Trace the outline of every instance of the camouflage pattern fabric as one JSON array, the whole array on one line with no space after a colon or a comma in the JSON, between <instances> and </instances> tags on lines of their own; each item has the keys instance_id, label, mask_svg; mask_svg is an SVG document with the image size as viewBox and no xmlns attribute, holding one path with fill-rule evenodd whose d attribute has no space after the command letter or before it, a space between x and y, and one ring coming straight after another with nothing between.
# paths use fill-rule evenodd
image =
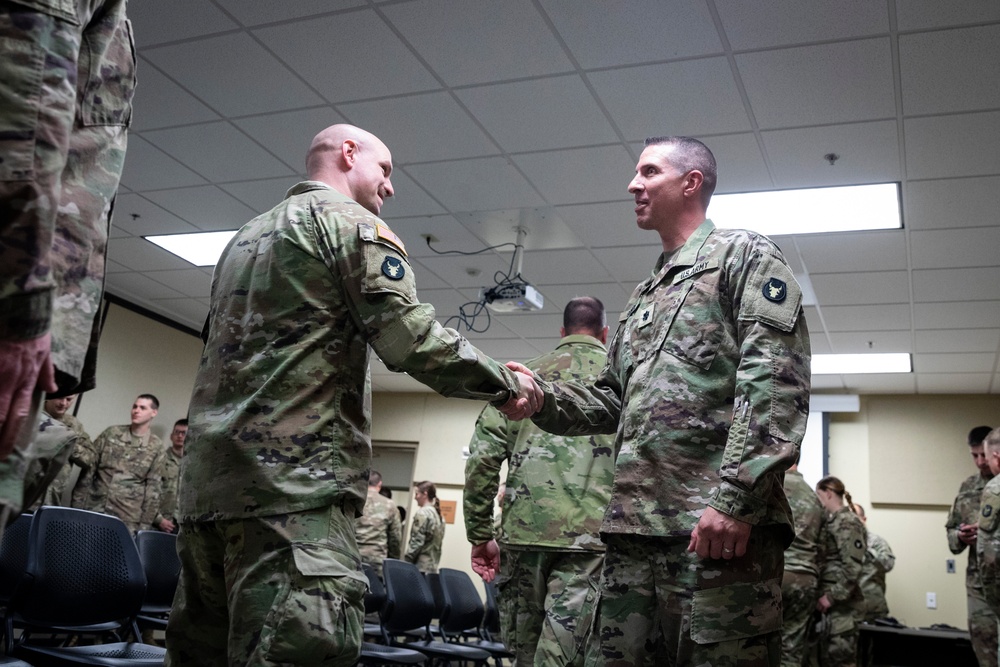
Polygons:
<instances>
[{"instance_id":1,"label":"camouflage pattern fabric","mask_svg":"<svg viewBox=\"0 0 1000 667\"><path fill-rule=\"evenodd\" d=\"M79 435L65 424L42 411L37 433L32 444L32 456L25 475L23 508L39 507L51 484L63 470L69 468L68 463L76 447Z\"/></svg>"},{"instance_id":2,"label":"camouflage pattern fabric","mask_svg":"<svg viewBox=\"0 0 1000 667\"><path fill-rule=\"evenodd\" d=\"M72 506L117 516L134 532L141 529L150 529L159 511L163 469L166 454L162 441L150 432L147 439L131 435L129 425L111 426L100 434L93 444L95 455L93 467L80 477L73 492Z\"/></svg>"},{"instance_id":3,"label":"camouflage pattern fabric","mask_svg":"<svg viewBox=\"0 0 1000 667\"><path fill-rule=\"evenodd\" d=\"M182 457L175 453L172 447L167 446L163 459L162 478L159 510L153 522L156 527L164 519L175 521L177 514L177 501L179 486L179 480L180 464Z\"/></svg>"},{"instance_id":4,"label":"camouflage pattern fabric","mask_svg":"<svg viewBox=\"0 0 1000 667\"><path fill-rule=\"evenodd\" d=\"M0 38L5 56L0 64L0 188L0 314L0 338L31 339L52 332L52 353L61 395L93 389L107 238L111 211L123 164L135 82L135 57L130 23L125 18L125 0L74 2L66 0L32 0L28 2L0 2Z\"/></svg>"},{"instance_id":5,"label":"camouflage pattern fabric","mask_svg":"<svg viewBox=\"0 0 1000 667\"><path fill-rule=\"evenodd\" d=\"M318 665L337 667L353 665L359 656L363 627L363 597L367 588L354 539L354 517L336 506L301 512L249 519L182 523L177 548L182 563L181 577L167 631L167 664L176 667L200 667Z\"/></svg>"},{"instance_id":6,"label":"camouflage pattern fabric","mask_svg":"<svg viewBox=\"0 0 1000 667\"><path fill-rule=\"evenodd\" d=\"M595 625L598 641L588 643L587 667L607 667L711 665L715 667L776 667L780 652L782 545L785 540L784 529L774 525L752 530L746 555L729 561L705 559L687 551L687 539L616 535L606 535L607 549L600 587L597 617Z\"/></svg>"},{"instance_id":7,"label":"camouflage pattern fabric","mask_svg":"<svg viewBox=\"0 0 1000 667\"><path fill-rule=\"evenodd\" d=\"M819 595L818 585L826 539L826 513L815 492L798 471L788 470L785 474L783 487L792 511L795 529L795 538L784 554L784 574L782 580L783 619L781 664L785 667L801 667L808 648L807 632Z\"/></svg>"},{"instance_id":8,"label":"camouflage pattern fabric","mask_svg":"<svg viewBox=\"0 0 1000 667\"><path fill-rule=\"evenodd\" d=\"M1000 613L1000 475L992 479L986 484L982 494L980 510L978 518L978 533L976 548L980 577L985 600L995 613Z\"/></svg>"},{"instance_id":9,"label":"camouflage pattern fabric","mask_svg":"<svg viewBox=\"0 0 1000 667\"><path fill-rule=\"evenodd\" d=\"M779 565L775 585L759 592L773 595L771 605L777 615L774 630L780 626L780 554L793 538L791 513L781 486L781 474L794 460L805 429L810 389L809 338L801 307L801 292L776 246L764 237L742 230L718 230L707 219L675 254L661 257L651 277L636 288L622 315L609 349L608 364L594 384L540 381L546 402L533 421L546 431L568 435L616 432L616 461L612 498L601 528L604 539L613 534L676 537L685 543L707 506L754 526L754 532L772 525L782 537L774 544ZM724 561L713 569L727 570ZM745 573L737 566L734 577Z\"/></svg>"},{"instance_id":10,"label":"camouflage pattern fabric","mask_svg":"<svg viewBox=\"0 0 1000 667\"><path fill-rule=\"evenodd\" d=\"M971 548L968 552L968 562L966 570L966 579L968 622L971 641L981 667L995 667L996 657L998 653L998 617L986 601L979 575L976 548ZM975 524L978 520L982 494L988 479L978 472L963 481L947 519L946 528L949 546L952 553L959 554L968 546L957 538L960 524Z\"/></svg>"},{"instance_id":11,"label":"camouflage pattern fabric","mask_svg":"<svg viewBox=\"0 0 1000 667\"><path fill-rule=\"evenodd\" d=\"M363 514L355 520L356 538L362 562L373 567L381 578L383 561L387 558L400 559L402 551L402 532L399 512L395 503L390 499L383 496L373 487L369 487Z\"/></svg>"},{"instance_id":12,"label":"camouflage pattern fabric","mask_svg":"<svg viewBox=\"0 0 1000 667\"><path fill-rule=\"evenodd\" d=\"M501 570L497 582L502 637L504 643L513 654L516 665L544 667L552 665L583 667L587 638L597 641L597 636L591 632L597 595L597 586L603 562L603 552L542 550L505 547L501 559Z\"/></svg>"},{"instance_id":13,"label":"camouflage pattern fabric","mask_svg":"<svg viewBox=\"0 0 1000 667\"><path fill-rule=\"evenodd\" d=\"M886 587L886 574L893 569L895 562L895 557L888 542L877 534L867 531L867 549L865 554L860 582L861 590L864 598L863 613L863 620L872 620L889 616L889 611L885 595Z\"/></svg>"},{"instance_id":14,"label":"camouflage pattern fabric","mask_svg":"<svg viewBox=\"0 0 1000 667\"><path fill-rule=\"evenodd\" d=\"M827 595L833 604L827 612L832 627L827 646L820 648L821 653L826 655L825 667L851 667L856 664L858 637L857 621L862 615L864 600L859 584L866 550L866 532L864 525L851 508L845 506L830 514L829 518L825 559L822 571L820 585L821 594Z\"/></svg>"},{"instance_id":15,"label":"camouflage pattern fabric","mask_svg":"<svg viewBox=\"0 0 1000 667\"><path fill-rule=\"evenodd\" d=\"M58 420L78 434L76 444L71 453L67 465L63 466L45 492L43 499L38 501L36 507L42 505L60 506L69 504L69 499L64 500L75 468L81 474L92 467L95 454L92 441L79 420L68 412Z\"/></svg>"},{"instance_id":16,"label":"camouflage pattern fabric","mask_svg":"<svg viewBox=\"0 0 1000 667\"><path fill-rule=\"evenodd\" d=\"M502 541L511 546L603 551L604 547L599 535L601 521L609 500L614 471L613 437L600 435L567 438L546 433L529 421L509 422L496 408L486 407L478 419L465 469L464 515L468 540L475 545L493 539L492 515L501 464L506 460L509 465L502 511ZM599 340L587 335L571 335L563 338L555 350L525 363L539 376L553 382L564 378L593 381L606 364L607 353Z\"/></svg>"},{"instance_id":17,"label":"camouflage pattern fabric","mask_svg":"<svg viewBox=\"0 0 1000 667\"><path fill-rule=\"evenodd\" d=\"M437 573L441 557L445 525L443 520L433 505L429 503L414 510L407 549L404 558L407 562L414 563L422 573Z\"/></svg>"}]
</instances>

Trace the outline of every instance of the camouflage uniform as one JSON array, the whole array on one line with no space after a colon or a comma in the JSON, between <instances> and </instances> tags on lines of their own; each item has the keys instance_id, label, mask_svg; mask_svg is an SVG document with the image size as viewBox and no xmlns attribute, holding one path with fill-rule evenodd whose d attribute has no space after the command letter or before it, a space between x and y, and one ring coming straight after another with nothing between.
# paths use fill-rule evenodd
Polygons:
<instances>
[{"instance_id":1,"label":"camouflage uniform","mask_svg":"<svg viewBox=\"0 0 1000 667\"><path fill-rule=\"evenodd\" d=\"M162 520L168 519L176 523L180 464L182 456L177 454L172 447L167 447L163 459L162 479L159 509L152 525L157 528Z\"/></svg>"},{"instance_id":2,"label":"camouflage uniform","mask_svg":"<svg viewBox=\"0 0 1000 667\"><path fill-rule=\"evenodd\" d=\"M381 220L323 183L307 181L292 187L283 203L244 226L226 248L215 271L205 347L190 406L188 442L181 467L179 552L183 570L167 632L168 663L177 666L252 664L351 665L358 657L362 633L364 578L353 524L365 504L371 459L369 345L390 368L402 370L446 395L503 403L519 389L515 374L483 355L464 338L436 323L433 308L417 301L413 272L400 242Z\"/></svg>"},{"instance_id":3,"label":"camouflage uniform","mask_svg":"<svg viewBox=\"0 0 1000 667\"><path fill-rule=\"evenodd\" d=\"M428 503L414 511L410 532L408 546L404 558L408 562L416 564L420 571L426 573L437 573L442 551L442 545L445 528L444 522L433 504Z\"/></svg>"},{"instance_id":4,"label":"camouflage uniform","mask_svg":"<svg viewBox=\"0 0 1000 667\"><path fill-rule=\"evenodd\" d=\"M162 441L150 431L145 438L132 435L129 425L107 427L93 443L94 461L91 469L81 474L73 491L72 506L116 516L124 522L132 532L151 528L159 510L165 452Z\"/></svg>"},{"instance_id":5,"label":"camouflage uniform","mask_svg":"<svg viewBox=\"0 0 1000 667\"><path fill-rule=\"evenodd\" d=\"M827 612L830 622L830 636L826 647L820 647L821 653L826 656L825 667L850 667L856 664L858 639L857 621L864 607L864 599L859 585L866 549L866 531L860 519L850 508L845 506L830 514L828 528L824 562L821 575L820 589L830 600L832 605Z\"/></svg>"},{"instance_id":6,"label":"camouflage uniform","mask_svg":"<svg viewBox=\"0 0 1000 667\"><path fill-rule=\"evenodd\" d=\"M783 613L781 666L786 667L801 667L808 652L807 630L814 613L819 595L819 577L823 561L823 550L827 539L826 513L815 492L798 471L789 470L785 474L783 487L791 507L795 530L795 538L784 554L784 573L782 579L782 593Z\"/></svg>"},{"instance_id":7,"label":"camouflage uniform","mask_svg":"<svg viewBox=\"0 0 1000 667\"><path fill-rule=\"evenodd\" d=\"M867 530L867 549L865 554L860 585L864 599L864 607L863 620L871 621L880 618L888 617L889 613L885 595L886 587L886 574L893 569L895 562L895 557L888 542L880 536Z\"/></svg>"},{"instance_id":8,"label":"camouflage uniform","mask_svg":"<svg viewBox=\"0 0 1000 667\"><path fill-rule=\"evenodd\" d=\"M465 472L464 514L468 539L473 545L487 542L495 533L503 548L498 588L503 640L520 665L582 665L584 645L592 620L596 580L603 562L604 545L599 536L601 520L609 500L613 478L613 440L609 435L566 438L545 433L528 421L510 422L495 408L486 407L478 419ZM602 343L588 334L565 336L554 351L525 363L538 375L548 380L570 378L593 381L606 363L607 354ZM492 524L493 499L497 492L501 462L509 461L501 529L495 531Z\"/></svg>"},{"instance_id":9,"label":"camouflage uniform","mask_svg":"<svg viewBox=\"0 0 1000 667\"><path fill-rule=\"evenodd\" d=\"M68 463L80 437L77 432L49 415L43 410L32 446L33 454L24 479L24 496L23 507L28 508L36 508L41 506L53 482L62 471L69 469Z\"/></svg>"},{"instance_id":10,"label":"camouflage uniform","mask_svg":"<svg viewBox=\"0 0 1000 667\"><path fill-rule=\"evenodd\" d=\"M978 520L979 529L975 548L984 598L994 614L1000 615L1000 518L1000 475L993 478L986 484L981 497L981 507Z\"/></svg>"},{"instance_id":11,"label":"camouflage uniform","mask_svg":"<svg viewBox=\"0 0 1000 667\"><path fill-rule=\"evenodd\" d=\"M135 77L135 61L130 24L125 17L125 1L22 0L18 2L0 0L0 82L0 234L0 338L10 340L35 339L50 331L52 359L56 369L60 396L93 388L106 246L111 211L123 164ZM9 464L0 464L0 505L16 513L23 498L17 490L33 454L27 446ZM35 418L25 421L25 429L35 430Z\"/></svg>"},{"instance_id":12,"label":"camouflage uniform","mask_svg":"<svg viewBox=\"0 0 1000 667\"><path fill-rule=\"evenodd\" d=\"M971 641L981 667L996 667L998 650L998 617L986 601L980 580L976 549L970 548L968 554L968 562L966 570L966 579L968 622ZM980 510L981 497L988 480L977 472L962 483L949 514L946 524L949 547L952 553L959 554L968 546L958 538L960 524L976 524Z\"/></svg>"},{"instance_id":13,"label":"camouflage uniform","mask_svg":"<svg viewBox=\"0 0 1000 667\"><path fill-rule=\"evenodd\" d=\"M383 561L387 558L399 559L401 555L402 532L399 512L395 503L390 499L383 496L373 487L369 486L363 513L355 522L357 544L362 562L373 567L381 578Z\"/></svg>"},{"instance_id":14,"label":"camouflage uniform","mask_svg":"<svg viewBox=\"0 0 1000 667\"><path fill-rule=\"evenodd\" d=\"M58 506L66 504L63 499L73 473L73 466L80 470L80 474L84 474L93 464L95 455L92 441L79 420L67 411L59 420L79 435L75 446L70 454L67 464L63 466L45 492L44 499L40 504Z\"/></svg>"},{"instance_id":15,"label":"camouflage uniform","mask_svg":"<svg viewBox=\"0 0 1000 667\"><path fill-rule=\"evenodd\" d=\"M623 313L609 350L608 363L595 384L541 381L546 402L533 421L545 430L569 435L616 432L616 464L612 497L600 531L607 546L599 606L601 650L587 664L645 665L663 650L662 664L752 665L775 662L780 648L782 551L793 538L791 514L781 486L781 473L793 462L805 428L810 386L808 333L801 312L801 292L779 250L767 239L752 232L716 229L707 219L676 252L662 255L651 277L637 287ZM744 558L714 561L686 552L691 533L707 506L754 526L751 535L752 549Z\"/></svg>"}]
</instances>

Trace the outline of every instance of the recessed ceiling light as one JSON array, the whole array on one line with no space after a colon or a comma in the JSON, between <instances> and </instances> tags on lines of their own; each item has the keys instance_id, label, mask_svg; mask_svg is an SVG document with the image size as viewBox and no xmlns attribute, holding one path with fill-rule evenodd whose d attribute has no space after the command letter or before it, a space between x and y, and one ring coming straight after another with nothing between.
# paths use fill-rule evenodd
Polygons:
<instances>
[{"instance_id":1,"label":"recessed ceiling light","mask_svg":"<svg viewBox=\"0 0 1000 667\"><path fill-rule=\"evenodd\" d=\"M235 234L236 230L225 231L149 236L143 237L147 240L197 266L212 266L216 264L226 246Z\"/></svg>"},{"instance_id":2,"label":"recessed ceiling light","mask_svg":"<svg viewBox=\"0 0 1000 667\"><path fill-rule=\"evenodd\" d=\"M902 228L902 221L898 182L881 184L725 194L714 195L706 215L719 227L749 229L769 236Z\"/></svg>"},{"instance_id":3,"label":"recessed ceiling light","mask_svg":"<svg viewBox=\"0 0 1000 667\"><path fill-rule=\"evenodd\" d=\"M907 353L862 353L860 354L817 354L812 356L811 371L813 375L855 374L912 373L911 355Z\"/></svg>"}]
</instances>

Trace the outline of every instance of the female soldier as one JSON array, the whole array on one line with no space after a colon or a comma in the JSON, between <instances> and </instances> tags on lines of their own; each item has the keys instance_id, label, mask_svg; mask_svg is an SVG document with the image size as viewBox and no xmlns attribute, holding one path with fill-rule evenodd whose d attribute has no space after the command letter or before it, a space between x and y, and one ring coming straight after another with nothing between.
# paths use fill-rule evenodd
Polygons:
<instances>
[{"instance_id":1,"label":"female soldier","mask_svg":"<svg viewBox=\"0 0 1000 667\"><path fill-rule=\"evenodd\" d=\"M415 563L420 571L426 573L437 573L441 555L444 530L444 523L441 513L435 485L428 481L417 483L414 497L419 506L414 514L410 534L408 548L404 558L408 562Z\"/></svg>"}]
</instances>

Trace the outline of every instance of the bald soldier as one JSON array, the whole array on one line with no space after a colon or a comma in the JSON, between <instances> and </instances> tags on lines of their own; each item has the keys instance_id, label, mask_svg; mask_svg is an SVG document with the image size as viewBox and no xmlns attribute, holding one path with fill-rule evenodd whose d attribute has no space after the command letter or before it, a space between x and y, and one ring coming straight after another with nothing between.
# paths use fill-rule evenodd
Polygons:
<instances>
[{"instance_id":1,"label":"bald soldier","mask_svg":"<svg viewBox=\"0 0 1000 667\"><path fill-rule=\"evenodd\" d=\"M517 419L536 410L542 397L530 375L516 374L481 353L459 334L436 323L433 307L417 301L414 274L403 243L378 216L385 199L393 195L391 151L377 137L356 127L336 124L317 134L306 157L308 180L291 187L282 203L244 225L225 249L215 269L204 348L189 409L189 436L182 465L178 515L181 576L167 632L168 665L191 667L232 665L352 665L359 656L363 627L363 596L367 586L353 526L364 505L371 461L369 349L391 369L403 371L445 395L491 402Z\"/></svg>"}]
</instances>

